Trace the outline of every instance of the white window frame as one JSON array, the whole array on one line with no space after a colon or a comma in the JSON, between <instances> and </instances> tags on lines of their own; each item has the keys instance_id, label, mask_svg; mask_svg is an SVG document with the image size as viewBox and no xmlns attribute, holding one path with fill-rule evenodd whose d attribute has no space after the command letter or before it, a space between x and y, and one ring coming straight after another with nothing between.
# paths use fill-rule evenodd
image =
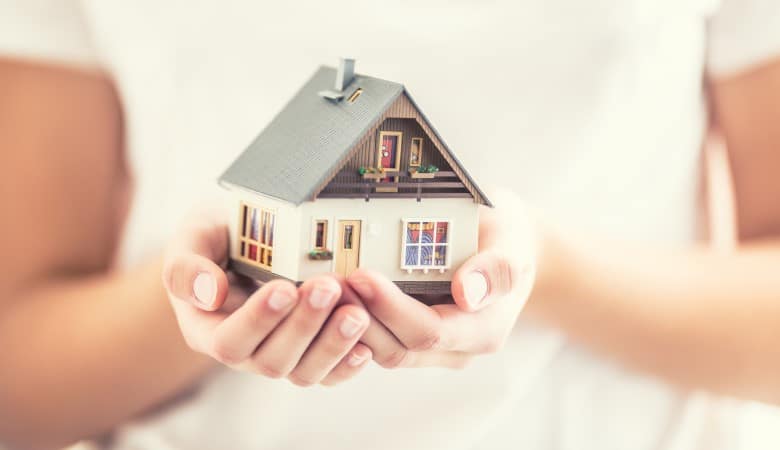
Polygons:
<instances>
[{"instance_id":1,"label":"white window frame","mask_svg":"<svg viewBox=\"0 0 780 450\"><path fill-rule=\"evenodd\" d=\"M401 260L400 258L401 269L406 271L411 274L415 270L421 270L426 274L431 270L437 270L442 273L451 268L453 232L453 220L448 218L427 218L413 217L402 219ZM447 241L443 243L436 243L436 228L434 225L433 241L432 246L435 253L435 246L443 246L447 248L445 266L429 265L406 265L406 253L407 245L415 245L421 249L423 243L408 243L407 238L408 223L422 223L424 222L447 222ZM418 254L420 259L422 254L421 250ZM420 230L421 235L423 230Z\"/></svg>"}]
</instances>

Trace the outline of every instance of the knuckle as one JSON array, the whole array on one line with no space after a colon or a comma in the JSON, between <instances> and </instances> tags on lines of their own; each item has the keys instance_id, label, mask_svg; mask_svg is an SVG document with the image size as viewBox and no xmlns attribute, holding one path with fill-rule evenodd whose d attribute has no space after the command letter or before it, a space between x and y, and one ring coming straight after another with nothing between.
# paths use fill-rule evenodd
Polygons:
<instances>
[{"instance_id":1,"label":"knuckle","mask_svg":"<svg viewBox=\"0 0 780 450\"><path fill-rule=\"evenodd\" d=\"M287 377L291 382L297 386L302 387L309 387L315 384L317 384L317 380L310 379L294 372L287 376Z\"/></svg>"},{"instance_id":2,"label":"knuckle","mask_svg":"<svg viewBox=\"0 0 780 450\"><path fill-rule=\"evenodd\" d=\"M380 366L387 369L393 369L403 367L405 363L408 359L409 351L405 348L400 348L391 352L386 356L381 358L377 361Z\"/></svg>"},{"instance_id":3,"label":"knuckle","mask_svg":"<svg viewBox=\"0 0 780 450\"><path fill-rule=\"evenodd\" d=\"M513 268L514 264L512 262L506 255L498 254L495 259L495 264L496 286L503 292L507 292L511 289L513 281Z\"/></svg>"},{"instance_id":4,"label":"knuckle","mask_svg":"<svg viewBox=\"0 0 780 450\"><path fill-rule=\"evenodd\" d=\"M354 344L352 341L348 341L339 335L336 335L336 333L331 333L327 336L323 336L322 342L322 346L317 350L319 357L329 360L336 360L340 359L339 356L347 352Z\"/></svg>"},{"instance_id":5,"label":"knuckle","mask_svg":"<svg viewBox=\"0 0 780 450\"><path fill-rule=\"evenodd\" d=\"M313 317L312 317L307 314L302 317L296 317L292 320L290 324L291 332L296 336L307 336L311 338L317 333L318 329L315 324Z\"/></svg>"},{"instance_id":6,"label":"knuckle","mask_svg":"<svg viewBox=\"0 0 780 450\"><path fill-rule=\"evenodd\" d=\"M264 308L258 306L255 302L246 308L242 308L235 314L246 314L246 322L250 329L263 329L264 321L268 319L268 313L262 310Z\"/></svg>"},{"instance_id":7,"label":"knuckle","mask_svg":"<svg viewBox=\"0 0 780 450\"><path fill-rule=\"evenodd\" d=\"M191 271L188 267L186 261L180 257L176 257L165 264L162 273L162 278L163 286L170 297L181 299L186 299L186 292L188 288L187 284L185 280L189 277Z\"/></svg>"},{"instance_id":8,"label":"knuckle","mask_svg":"<svg viewBox=\"0 0 780 450\"><path fill-rule=\"evenodd\" d=\"M319 384L326 387L332 387L340 384L350 379L354 376L354 371L344 370L340 370L337 368L319 381Z\"/></svg>"},{"instance_id":9,"label":"knuckle","mask_svg":"<svg viewBox=\"0 0 780 450\"><path fill-rule=\"evenodd\" d=\"M261 362L256 362L253 366L256 373L274 379L279 379L284 377L289 373L282 368L264 361L259 361Z\"/></svg>"},{"instance_id":10,"label":"knuckle","mask_svg":"<svg viewBox=\"0 0 780 450\"><path fill-rule=\"evenodd\" d=\"M325 379L320 382L321 385L327 387L332 387L337 385L343 380L339 380L331 379L330 377Z\"/></svg>"},{"instance_id":11,"label":"knuckle","mask_svg":"<svg viewBox=\"0 0 780 450\"><path fill-rule=\"evenodd\" d=\"M384 306L387 306L387 302L388 303L383 291L377 289L374 283L370 283L371 288L374 290L374 295L362 296L360 297L360 301L370 310L375 310Z\"/></svg>"},{"instance_id":12,"label":"knuckle","mask_svg":"<svg viewBox=\"0 0 780 450\"><path fill-rule=\"evenodd\" d=\"M413 341L410 346L409 349L413 351L424 351L432 349L438 346L441 340L441 336L438 328L430 328Z\"/></svg>"},{"instance_id":13,"label":"knuckle","mask_svg":"<svg viewBox=\"0 0 780 450\"><path fill-rule=\"evenodd\" d=\"M299 336L304 335L308 336L319 330L320 327L324 319L317 316L317 313L308 309L300 311L296 311L296 314L289 316L290 325L292 329L292 332Z\"/></svg>"},{"instance_id":14,"label":"knuckle","mask_svg":"<svg viewBox=\"0 0 780 450\"><path fill-rule=\"evenodd\" d=\"M239 363L240 359L233 348L226 343L224 339L215 338L211 345L211 356L222 364L231 365Z\"/></svg>"}]
</instances>

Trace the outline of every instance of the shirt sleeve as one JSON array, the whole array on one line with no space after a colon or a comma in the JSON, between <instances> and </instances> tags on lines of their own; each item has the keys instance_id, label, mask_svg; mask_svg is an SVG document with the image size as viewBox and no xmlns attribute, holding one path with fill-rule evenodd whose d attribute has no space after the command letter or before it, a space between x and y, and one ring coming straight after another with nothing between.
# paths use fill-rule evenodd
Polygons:
<instances>
[{"instance_id":1,"label":"shirt sleeve","mask_svg":"<svg viewBox=\"0 0 780 450\"><path fill-rule=\"evenodd\" d=\"M711 19L709 25L708 60L709 72L715 76L727 76L747 70L780 55L780 0L722 0L720 8Z\"/></svg>"},{"instance_id":2,"label":"shirt sleeve","mask_svg":"<svg viewBox=\"0 0 780 450\"><path fill-rule=\"evenodd\" d=\"M95 67L99 65L89 33L86 19L79 0L0 0L0 56L42 60L86 67Z\"/></svg>"}]
</instances>

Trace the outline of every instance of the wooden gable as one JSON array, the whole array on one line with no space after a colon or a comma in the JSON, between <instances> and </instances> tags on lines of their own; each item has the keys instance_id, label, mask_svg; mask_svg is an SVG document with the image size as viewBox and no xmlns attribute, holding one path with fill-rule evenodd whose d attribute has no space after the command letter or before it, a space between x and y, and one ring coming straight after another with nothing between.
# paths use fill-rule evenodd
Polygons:
<instances>
[{"instance_id":1,"label":"wooden gable","mask_svg":"<svg viewBox=\"0 0 780 450\"><path fill-rule=\"evenodd\" d=\"M315 198L363 198L367 199L387 197L416 198L420 200L424 198L472 198L477 202L490 205L487 200L455 158L410 98L404 92L394 101L350 151L344 161L328 173L327 182L315 191ZM400 170L388 180L381 182L363 177L359 173L360 167L378 167L378 154L379 136L382 131L401 132L400 149ZM410 151L413 137L422 139L422 151L420 163L424 166L433 165L440 169L432 179L411 178L410 169L414 170L415 166L410 166Z\"/></svg>"}]
</instances>

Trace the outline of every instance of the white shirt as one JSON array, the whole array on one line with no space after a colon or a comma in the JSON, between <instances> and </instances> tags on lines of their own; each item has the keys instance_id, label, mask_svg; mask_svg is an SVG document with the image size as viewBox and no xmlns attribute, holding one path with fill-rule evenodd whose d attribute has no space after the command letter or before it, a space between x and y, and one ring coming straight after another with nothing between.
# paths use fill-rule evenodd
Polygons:
<instances>
[{"instance_id":1,"label":"white shirt","mask_svg":"<svg viewBox=\"0 0 780 450\"><path fill-rule=\"evenodd\" d=\"M511 186L550 218L589 232L661 245L682 245L696 239L696 193L700 147L705 120L702 79L706 69L720 76L749 68L780 52L780 3L773 0L458 0L308 1L296 2L86 1L29 0L23 3L0 0L0 52L102 67L115 76L126 114L129 152L138 187L123 247L125 265L160 250L188 208L221 195L214 180L320 64L335 64L338 55L356 56L358 72L404 83L477 181L512 180ZM226 370L205 381L192 396L116 430L115 449L215 448L462 449L731 449L739 446L733 407L703 394L681 392L592 356L554 332L521 322L502 353L481 358L464 371L429 369L389 371L373 366L349 382L335 388L300 389L286 382Z\"/></svg>"}]
</instances>

